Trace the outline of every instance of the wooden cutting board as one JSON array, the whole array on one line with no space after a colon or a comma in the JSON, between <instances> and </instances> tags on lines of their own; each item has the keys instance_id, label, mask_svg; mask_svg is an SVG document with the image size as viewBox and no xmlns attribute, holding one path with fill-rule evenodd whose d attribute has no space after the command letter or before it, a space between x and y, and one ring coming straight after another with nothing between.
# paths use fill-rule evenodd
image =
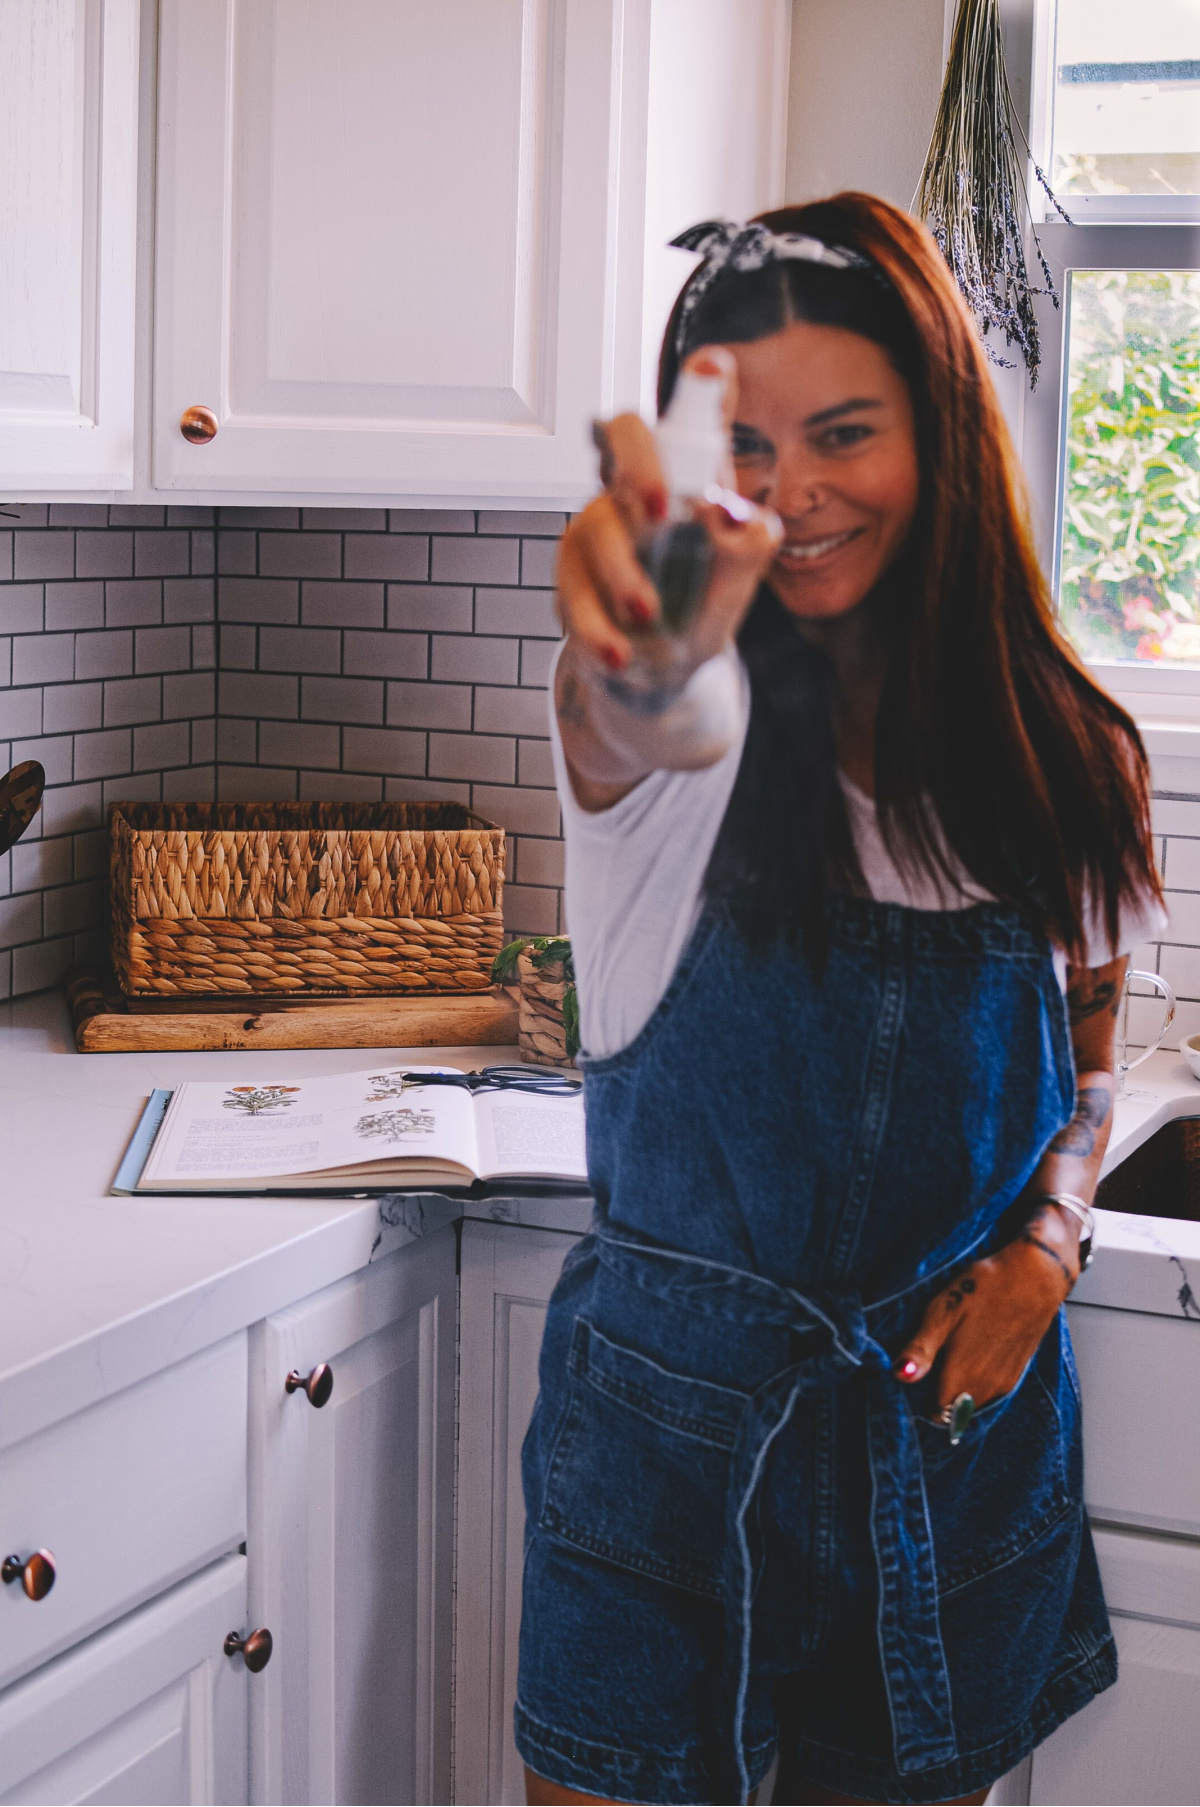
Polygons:
<instances>
[{"instance_id":1,"label":"wooden cutting board","mask_svg":"<svg viewBox=\"0 0 1200 1807\"><path fill-rule=\"evenodd\" d=\"M91 966L72 966L64 984L79 1052L183 1051L210 1050L509 1045L517 1042L517 1008L513 997L501 986L479 994L308 999L239 997L131 998L121 992L113 975Z\"/></svg>"}]
</instances>

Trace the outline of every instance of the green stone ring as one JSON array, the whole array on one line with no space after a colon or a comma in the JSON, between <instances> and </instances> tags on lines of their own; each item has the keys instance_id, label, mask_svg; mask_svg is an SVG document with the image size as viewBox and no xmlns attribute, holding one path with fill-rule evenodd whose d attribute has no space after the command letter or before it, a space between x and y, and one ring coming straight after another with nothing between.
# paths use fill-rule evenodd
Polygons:
<instances>
[{"instance_id":1,"label":"green stone ring","mask_svg":"<svg viewBox=\"0 0 1200 1807\"><path fill-rule=\"evenodd\" d=\"M957 1446L975 1414L975 1403L973 1397L967 1391L958 1395L950 1405L946 1406L940 1414L938 1421L948 1429L950 1445Z\"/></svg>"}]
</instances>

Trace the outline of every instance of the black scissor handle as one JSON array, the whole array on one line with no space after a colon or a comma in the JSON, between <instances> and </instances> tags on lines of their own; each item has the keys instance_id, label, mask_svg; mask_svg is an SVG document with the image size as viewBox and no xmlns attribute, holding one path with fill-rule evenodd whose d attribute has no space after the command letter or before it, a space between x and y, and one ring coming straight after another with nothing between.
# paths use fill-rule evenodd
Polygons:
<instances>
[{"instance_id":1,"label":"black scissor handle","mask_svg":"<svg viewBox=\"0 0 1200 1807\"><path fill-rule=\"evenodd\" d=\"M574 1096L582 1090L582 1079L558 1071L524 1066L494 1066L465 1073L428 1073L410 1076L415 1086L450 1086L466 1089L471 1092L507 1090L554 1096Z\"/></svg>"}]
</instances>

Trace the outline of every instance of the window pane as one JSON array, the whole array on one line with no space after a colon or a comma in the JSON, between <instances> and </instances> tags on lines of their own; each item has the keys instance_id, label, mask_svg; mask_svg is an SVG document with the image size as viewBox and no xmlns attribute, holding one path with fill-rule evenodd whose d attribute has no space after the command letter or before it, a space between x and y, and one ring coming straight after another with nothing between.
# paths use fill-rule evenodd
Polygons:
<instances>
[{"instance_id":1,"label":"window pane","mask_svg":"<svg viewBox=\"0 0 1200 1807\"><path fill-rule=\"evenodd\" d=\"M1086 658L1200 662L1200 272L1079 270L1070 272L1062 539L1059 591L1064 626Z\"/></svg>"},{"instance_id":2,"label":"window pane","mask_svg":"<svg viewBox=\"0 0 1200 1807\"><path fill-rule=\"evenodd\" d=\"M1057 0L1054 115L1051 185L1057 194L1160 195L1200 193L1200 0Z\"/></svg>"}]
</instances>

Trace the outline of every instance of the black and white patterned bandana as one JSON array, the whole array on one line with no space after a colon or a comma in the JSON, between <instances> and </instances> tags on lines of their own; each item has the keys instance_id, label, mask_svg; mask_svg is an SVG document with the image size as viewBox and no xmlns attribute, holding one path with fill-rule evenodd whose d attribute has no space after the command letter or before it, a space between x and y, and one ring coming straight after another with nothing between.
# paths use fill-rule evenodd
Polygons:
<instances>
[{"instance_id":1,"label":"black and white patterned bandana","mask_svg":"<svg viewBox=\"0 0 1200 1807\"><path fill-rule=\"evenodd\" d=\"M772 264L796 259L841 270L854 269L874 271L875 266L862 254L847 247L826 244L823 240L809 235L790 233L778 234L759 222L741 223L720 218L690 227L670 241L670 246L702 254L704 261L695 271L684 294L676 331L676 354L682 358L692 315L717 277L727 268L740 272L755 271Z\"/></svg>"}]
</instances>

